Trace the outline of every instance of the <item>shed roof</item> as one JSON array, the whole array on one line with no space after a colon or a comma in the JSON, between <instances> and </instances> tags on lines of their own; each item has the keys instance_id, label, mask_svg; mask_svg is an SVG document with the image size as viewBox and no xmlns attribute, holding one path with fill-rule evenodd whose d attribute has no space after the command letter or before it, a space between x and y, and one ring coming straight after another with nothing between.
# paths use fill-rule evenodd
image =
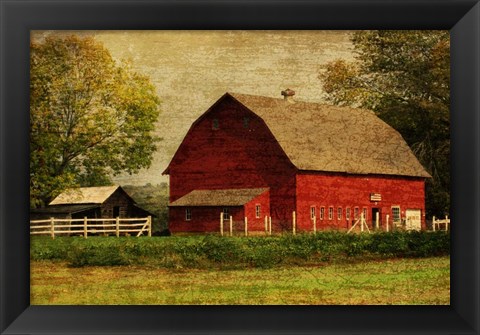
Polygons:
<instances>
[{"instance_id":1,"label":"shed roof","mask_svg":"<svg viewBox=\"0 0 480 335\"><path fill-rule=\"evenodd\" d=\"M49 205L72 204L101 204L107 200L115 191L121 187L117 185L113 186L91 187L74 188L68 189L63 192L56 197Z\"/></svg>"},{"instance_id":2,"label":"shed roof","mask_svg":"<svg viewBox=\"0 0 480 335\"><path fill-rule=\"evenodd\" d=\"M379 118L371 111L361 109L298 101L292 102L284 99L233 93L226 93L224 97L232 97L241 104L257 115L262 118L293 164L300 170L306 170L336 172L355 174L376 174L397 175L419 177L431 177L416 158L400 134L394 129Z\"/></svg>"},{"instance_id":3,"label":"shed roof","mask_svg":"<svg viewBox=\"0 0 480 335\"><path fill-rule=\"evenodd\" d=\"M230 189L208 190L195 190L169 204L170 207L191 206L242 206L261 194L268 190L268 188L255 188L251 189Z\"/></svg>"}]
</instances>

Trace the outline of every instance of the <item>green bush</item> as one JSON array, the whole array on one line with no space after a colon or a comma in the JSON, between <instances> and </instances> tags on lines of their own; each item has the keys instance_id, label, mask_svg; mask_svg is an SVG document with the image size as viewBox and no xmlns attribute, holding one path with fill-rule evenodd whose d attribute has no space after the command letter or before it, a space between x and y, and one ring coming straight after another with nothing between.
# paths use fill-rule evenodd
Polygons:
<instances>
[{"instance_id":1,"label":"green bush","mask_svg":"<svg viewBox=\"0 0 480 335\"><path fill-rule=\"evenodd\" d=\"M333 261L338 262L352 261L365 258L373 258L382 259L396 257L427 257L448 255L450 251L450 234L443 232L381 232L370 234L348 234L337 232L320 232L316 234L305 234L264 237L222 237L214 235L154 237L150 238L142 237L90 237L86 239L79 237L60 237L53 239L46 237L31 237L31 260L64 260L72 266L143 265L172 268L220 268L227 269L251 267L267 268L279 265L301 265Z\"/></svg>"},{"instance_id":2,"label":"green bush","mask_svg":"<svg viewBox=\"0 0 480 335\"><path fill-rule=\"evenodd\" d=\"M31 238L30 257L33 260L65 260L70 249L71 244L75 238L65 238L65 237L53 239L49 237L43 236L36 236Z\"/></svg>"}]
</instances>

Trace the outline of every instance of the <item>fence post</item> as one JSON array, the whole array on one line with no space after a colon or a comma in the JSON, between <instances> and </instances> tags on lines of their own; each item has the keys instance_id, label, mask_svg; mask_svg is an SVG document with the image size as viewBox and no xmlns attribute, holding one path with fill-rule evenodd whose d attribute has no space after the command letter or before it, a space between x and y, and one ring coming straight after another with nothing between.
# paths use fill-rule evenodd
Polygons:
<instances>
[{"instance_id":1,"label":"fence post","mask_svg":"<svg viewBox=\"0 0 480 335\"><path fill-rule=\"evenodd\" d=\"M389 216L387 213L386 218L386 232L389 232Z\"/></svg>"},{"instance_id":2,"label":"fence post","mask_svg":"<svg viewBox=\"0 0 480 335\"><path fill-rule=\"evenodd\" d=\"M267 236L268 232L268 218L269 217L265 216L265 233Z\"/></svg>"},{"instance_id":3,"label":"fence post","mask_svg":"<svg viewBox=\"0 0 480 335\"><path fill-rule=\"evenodd\" d=\"M361 232L365 231L364 230L364 217L363 212L362 210L361 216L361 220L360 225L361 223L360 227L361 225Z\"/></svg>"},{"instance_id":4,"label":"fence post","mask_svg":"<svg viewBox=\"0 0 480 335\"><path fill-rule=\"evenodd\" d=\"M316 216L314 216L313 219L313 231L315 235L316 233Z\"/></svg>"},{"instance_id":5,"label":"fence post","mask_svg":"<svg viewBox=\"0 0 480 335\"><path fill-rule=\"evenodd\" d=\"M233 236L233 217L231 216L229 216L229 230L230 236Z\"/></svg>"},{"instance_id":6,"label":"fence post","mask_svg":"<svg viewBox=\"0 0 480 335\"><path fill-rule=\"evenodd\" d=\"M379 227L379 212L376 212L375 225L375 229L378 229Z\"/></svg>"},{"instance_id":7,"label":"fence post","mask_svg":"<svg viewBox=\"0 0 480 335\"><path fill-rule=\"evenodd\" d=\"M432 229L435 233L435 216L433 216L432 219Z\"/></svg>"},{"instance_id":8,"label":"fence post","mask_svg":"<svg viewBox=\"0 0 480 335\"><path fill-rule=\"evenodd\" d=\"M269 218L269 234L271 237L272 233L272 224L271 215Z\"/></svg>"},{"instance_id":9,"label":"fence post","mask_svg":"<svg viewBox=\"0 0 480 335\"><path fill-rule=\"evenodd\" d=\"M292 216L292 231L293 235L296 235L296 213L297 212L293 211Z\"/></svg>"},{"instance_id":10,"label":"fence post","mask_svg":"<svg viewBox=\"0 0 480 335\"><path fill-rule=\"evenodd\" d=\"M87 238L88 233L87 226L87 217L84 217L84 238Z\"/></svg>"},{"instance_id":11,"label":"fence post","mask_svg":"<svg viewBox=\"0 0 480 335\"><path fill-rule=\"evenodd\" d=\"M151 237L152 235L152 217L150 216L147 217L148 223L148 236Z\"/></svg>"},{"instance_id":12,"label":"fence post","mask_svg":"<svg viewBox=\"0 0 480 335\"><path fill-rule=\"evenodd\" d=\"M54 239L55 237L55 232L54 217L52 217L50 218L51 234L51 238Z\"/></svg>"},{"instance_id":13,"label":"fence post","mask_svg":"<svg viewBox=\"0 0 480 335\"><path fill-rule=\"evenodd\" d=\"M223 236L223 232L224 228L223 230L224 221L223 216L223 212L221 212L220 215L220 232L221 236Z\"/></svg>"},{"instance_id":14,"label":"fence post","mask_svg":"<svg viewBox=\"0 0 480 335\"><path fill-rule=\"evenodd\" d=\"M448 215L446 215L445 218L445 230L448 231Z\"/></svg>"},{"instance_id":15,"label":"fence post","mask_svg":"<svg viewBox=\"0 0 480 335\"><path fill-rule=\"evenodd\" d=\"M119 218L117 215L116 220L116 237L119 237Z\"/></svg>"},{"instance_id":16,"label":"fence post","mask_svg":"<svg viewBox=\"0 0 480 335\"><path fill-rule=\"evenodd\" d=\"M248 224L247 217L245 217L245 236L248 236Z\"/></svg>"}]
</instances>

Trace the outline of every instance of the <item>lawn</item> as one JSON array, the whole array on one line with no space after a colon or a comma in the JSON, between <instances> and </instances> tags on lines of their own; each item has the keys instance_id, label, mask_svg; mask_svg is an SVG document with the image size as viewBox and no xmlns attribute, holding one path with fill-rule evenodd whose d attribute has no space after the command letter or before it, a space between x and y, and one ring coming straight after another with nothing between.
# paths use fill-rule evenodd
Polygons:
<instances>
[{"instance_id":1,"label":"lawn","mask_svg":"<svg viewBox=\"0 0 480 335\"><path fill-rule=\"evenodd\" d=\"M329 263L306 266L284 266L265 269L254 268L231 270L209 269L171 269L143 266L90 266L77 268L68 266L65 261L31 260L31 305L59 305L70 304L117 305L226 304L268 305L272 304L343 305L357 304L446 305L450 304L450 260L448 256L424 258L397 258L378 260L357 261L353 263Z\"/></svg>"}]
</instances>

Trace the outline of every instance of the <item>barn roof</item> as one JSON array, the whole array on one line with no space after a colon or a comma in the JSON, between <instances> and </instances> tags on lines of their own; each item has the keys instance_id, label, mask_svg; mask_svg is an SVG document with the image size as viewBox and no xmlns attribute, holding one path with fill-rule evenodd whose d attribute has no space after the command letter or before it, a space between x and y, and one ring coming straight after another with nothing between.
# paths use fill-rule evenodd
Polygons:
<instances>
[{"instance_id":1,"label":"barn roof","mask_svg":"<svg viewBox=\"0 0 480 335\"><path fill-rule=\"evenodd\" d=\"M192 206L242 206L261 194L268 190L268 188L254 188L252 189L231 189L209 190L195 190L187 194L174 202L170 203L169 207Z\"/></svg>"},{"instance_id":2,"label":"barn roof","mask_svg":"<svg viewBox=\"0 0 480 335\"><path fill-rule=\"evenodd\" d=\"M68 189L57 196L49 205L72 204L101 204L107 200L115 191L121 187L117 185L113 186L91 187L74 188Z\"/></svg>"},{"instance_id":3,"label":"barn roof","mask_svg":"<svg viewBox=\"0 0 480 335\"><path fill-rule=\"evenodd\" d=\"M430 177L399 133L380 119L371 111L361 109L298 101L292 102L286 99L233 93L226 93L224 97L232 97L241 104L257 115L262 118L292 163L300 170L306 170L336 172L355 174L380 174L422 177Z\"/></svg>"}]
</instances>

